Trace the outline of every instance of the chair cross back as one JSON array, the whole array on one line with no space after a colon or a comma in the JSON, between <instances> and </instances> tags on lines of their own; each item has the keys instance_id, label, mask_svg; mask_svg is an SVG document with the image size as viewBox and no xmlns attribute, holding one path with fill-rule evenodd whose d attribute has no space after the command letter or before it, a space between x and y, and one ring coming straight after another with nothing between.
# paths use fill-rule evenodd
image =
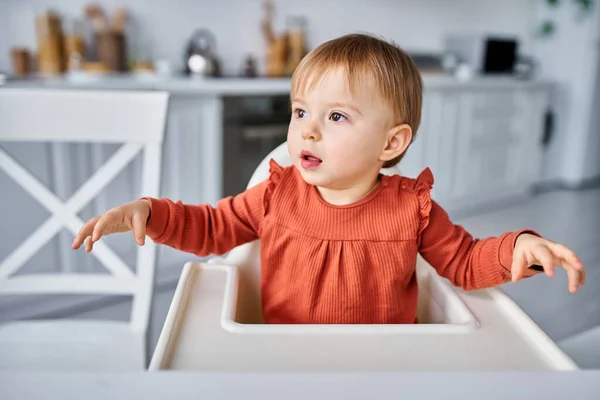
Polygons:
<instances>
[{"instance_id":1,"label":"chair cross back","mask_svg":"<svg viewBox=\"0 0 600 400\"><path fill-rule=\"evenodd\" d=\"M136 273L112 250L103 242L96 243L92 254L112 274L32 274L13 276L30 258L64 228L76 235L84 223L77 215L94 198L142 151L143 155L140 196L159 197L161 156L169 94L161 92L138 92L0 88L0 169L50 212L51 216L5 258L0 261L0 294L54 293L128 294L133 296L131 324L143 331L148 323L156 254L154 242L147 241L145 246L138 248ZM10 141L19 142L114 144L122 145L65 203L1 147L1 143Z\"/></svg>"}]
</instances>

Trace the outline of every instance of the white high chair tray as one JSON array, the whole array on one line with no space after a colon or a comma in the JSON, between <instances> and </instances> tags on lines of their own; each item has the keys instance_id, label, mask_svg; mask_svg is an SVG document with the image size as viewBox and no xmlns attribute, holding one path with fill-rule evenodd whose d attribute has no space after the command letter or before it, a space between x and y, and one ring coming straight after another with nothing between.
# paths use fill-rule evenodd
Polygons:
<instances>
[{"instance_id":1,"label":"white high chair tray","mask_svg":"<svg viewBox=\"0 0 600 400\"><path fill-rule=\"evenodd\" d=\"M453 286L434 271L423 259L419 257L418 274L420 292L418 314L419 324L395 325L285 325L245 324L236 322L238 275L236 266L193 263L186 263L150 365L150 370L257 371L332 371L471 370L575 370L577 366L516 304L499 289L466 292Z\"/></svg>"}]
</instances>

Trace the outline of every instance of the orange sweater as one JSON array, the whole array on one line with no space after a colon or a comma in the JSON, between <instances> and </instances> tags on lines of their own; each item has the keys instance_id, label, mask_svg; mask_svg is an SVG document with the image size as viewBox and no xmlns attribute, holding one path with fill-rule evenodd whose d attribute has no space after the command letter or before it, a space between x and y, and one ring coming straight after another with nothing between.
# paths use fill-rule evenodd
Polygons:
<instances>
[{"instance_id":1,"label":"orange sweater","mask_svg":"<svg viewBox=\"0 0 600 400\"><path fill-rule=\"evenodd\" d=\"M151 199L151 215L148 221L147 234L154 242L199 255L222 254L239 245L260 238L261 242L261 294L264 319L268 323L325 323L340 324L363 323L411 323L415 321L417 305L416 257L418 253L453 284L468 290L492 287L509 281L512 256L515 240L522 231L503 234L497 238L475 239L461 227L453 224L446 213L429 195L434 180L428 168L416 179L396 176L382 176L379 186L365 198L353 204L342 206L330 205L323 200L314 186L307 184L295 167L282 168L271 160L270 178L238 195L221 200L214 209L209 205L187 205L166 199ZM536 274L535 270L528 270L525 276Z\"/></svg>"}]
</instances>

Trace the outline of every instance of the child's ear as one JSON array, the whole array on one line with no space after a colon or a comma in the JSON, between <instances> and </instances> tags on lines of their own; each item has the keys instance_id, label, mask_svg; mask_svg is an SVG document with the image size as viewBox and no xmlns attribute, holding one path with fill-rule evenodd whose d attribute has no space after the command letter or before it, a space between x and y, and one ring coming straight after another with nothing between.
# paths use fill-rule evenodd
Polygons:
<instances>
[{"instance_id":1,"label":"child's ear","mask_svg":"<svg viewBox=\"0 0 600 400\"><path fill-rule=\"evenodd\" d=\"M406 124L402 124L394 127L389 130L386 136L386 141L385 146L380 157L381 161L389 161L403 154L404 152L410 144L412 139L412 128Z\"/></svg>"}]
</instances>

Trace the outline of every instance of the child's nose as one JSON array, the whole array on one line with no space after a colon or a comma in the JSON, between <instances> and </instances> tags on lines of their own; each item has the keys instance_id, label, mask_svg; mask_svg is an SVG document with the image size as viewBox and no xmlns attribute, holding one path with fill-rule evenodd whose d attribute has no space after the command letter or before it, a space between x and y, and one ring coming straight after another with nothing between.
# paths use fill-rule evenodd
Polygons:
<instances>
[{"instance_id":1,"label":"child's nose","mask_svg":"<svg viewBox=\"0 0 600 400\"><path fill-rule=\"evenodd\" d=\"M321 135L318 129L311 128L309 129L303 130L302 134L302 138L305 140L311 140L318 141L321 139Z\"/></svg>"}]
</instances>

